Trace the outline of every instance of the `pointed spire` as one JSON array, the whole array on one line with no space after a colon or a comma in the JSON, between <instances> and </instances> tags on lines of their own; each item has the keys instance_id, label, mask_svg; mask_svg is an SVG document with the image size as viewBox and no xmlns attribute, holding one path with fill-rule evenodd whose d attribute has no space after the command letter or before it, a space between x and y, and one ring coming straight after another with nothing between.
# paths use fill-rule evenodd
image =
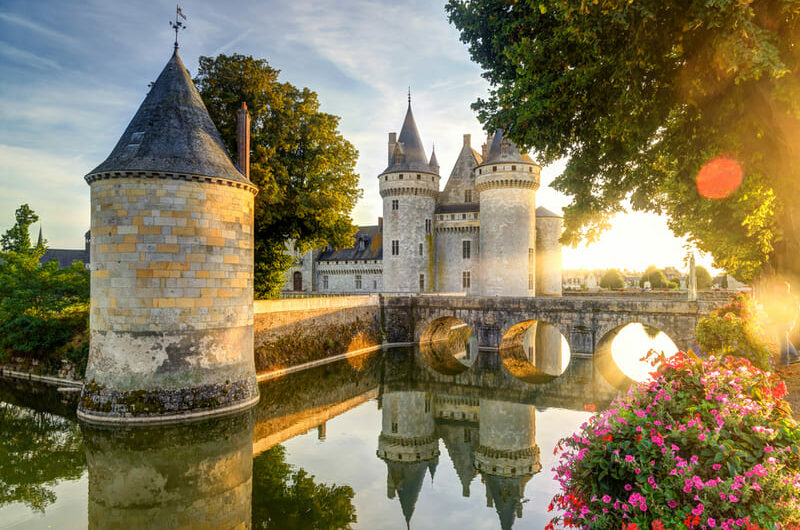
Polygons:
<instances>
[{"instance_id":1,"label":"pointed spire","mask_svg":"<svg viewBox=\"0 0 800 530\"><path fill-rule=\"evenodd\" d=\"M37 248L39 248L43 246L44 242L43 237L42 227L40 224L37 242Z\"/></svg>"},{"instance_id":2,"label":"pointed spire","mask_svg":"<svg viewBox=\"0 0 800 530\"><path fill-rule=\"evenodd\" d=\"M247 178L235 168L225 149L223 142L189 74L175 50L137 112L108 158L86 176L89 177L99 173L148 171L184 174L218 178L247 183Z\"/></svg>"},{"instance_id":3,"label":"pointed spire","mask_svg":"<svg viewBox=\"0 0 800 530\"><path fill-rule=\"evenodd\" d=\"M432 149L432 154L429 163L429 165L437 174L440 167L437 160L435 152L435 144L433 144Z\"/></svg>"},{"instance_id":4,"label":"pointed spire","mask_svg":"<svg viewBox=\"0 0 800 530\"><path fill-rule=\"evenodd\" d=\"M397 147L402 155L401 157L393 156L392 161L383 173L401 171L415 171L431 173L437 174L429 164L417 126L412 111L410 99L410 88L409 91L409 102L405 118L399 135L397 139Z\"/></svg>"},{"instance_id":5,"label":"pointed spire","mask_svg":"<svg viewBox=\"0 0 800 530\"><path fill-rule=\"evenodd\" d=\"M496 161L527 162L520 153L516 145L504 136L502 129L498 129L489 142L486 154L484 157L483 164L487 164Z\"/></svg>"}]
</instances>

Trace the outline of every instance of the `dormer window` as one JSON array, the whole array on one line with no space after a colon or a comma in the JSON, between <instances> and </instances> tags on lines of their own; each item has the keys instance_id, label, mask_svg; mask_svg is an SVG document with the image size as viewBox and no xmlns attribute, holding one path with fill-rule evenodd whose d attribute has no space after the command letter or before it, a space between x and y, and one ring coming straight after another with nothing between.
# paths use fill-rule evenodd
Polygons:
<instances>
[{"instance_id":1,"label":"dormer window","mask_svg":"<svg viewBox=\"0 0 800 530\"><path fill-rule=\"evenodd\" d=\"M464 191L464 200L467 204L468 203L472 202L472 190L470 189Z\"/></svg>"}]
</instances>

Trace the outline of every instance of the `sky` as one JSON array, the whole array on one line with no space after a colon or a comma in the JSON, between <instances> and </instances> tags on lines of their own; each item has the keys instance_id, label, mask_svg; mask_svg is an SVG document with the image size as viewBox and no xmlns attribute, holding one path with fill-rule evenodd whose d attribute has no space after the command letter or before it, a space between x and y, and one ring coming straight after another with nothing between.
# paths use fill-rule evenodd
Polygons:
<instances>
[{"instance_id":1,"label":"sky","mask_svg":"<svg viewBox=\"0 0 800 530\"><path fill-rule=\"evenodd\" d=\"M473 148L479 150L485 134L469 105L490 89L446 15L443 0L357 0L232 1L187 0L180 5L188 19L180 37L180 55L192 75L196 74L199 56L239 53L265 59L281 72L281 80L317 91L323 111L341 116L340 130L359 150L357 169L364 194L352 214L356 224L374 224L382 209L376 176L386 167L387 132L399 131L405 112L409 85L415 118L428 154L434 143L444 185L460 149L463 133L472 134ZM80 248L89 225L89 189L82 177L107 157L172 53L174 34L168 23L175 15L175 4L164 0L110 1L0 0L0 231L13 225L13 211L25 202L39 214L45 238L53 248ZM671 235L663 218L650 214L634 213L617 216L610 231L593 245L563 249L564 268L622 268L642 270L648 265L675 266L684 270L685 242ZM559 213L571 200L548 186L564 167L562 162L543 168L537 204ZM698 254L698 263L711 268L711 258Z\"/></svg>"}]
</instances>

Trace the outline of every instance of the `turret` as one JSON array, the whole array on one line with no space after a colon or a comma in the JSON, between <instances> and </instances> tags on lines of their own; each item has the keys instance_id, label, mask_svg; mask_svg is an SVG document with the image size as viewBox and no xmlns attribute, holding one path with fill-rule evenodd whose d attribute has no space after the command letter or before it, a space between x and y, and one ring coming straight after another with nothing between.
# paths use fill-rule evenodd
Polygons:
<instances>
[{"instance_id":1,"label":"turret","mask_svg":"<svg viewBox=\"0 0 800 530\"><path fill-rule=\"evenodd\" d=\"M91 270L90 351L78 416L88 422L138 421L144 416L162 421L183 419L188 416L227 413L250 406L258 401L253 352L253 212L256 189L242 172L236 169L176 49L108 158L85 177L91 191Z\"/></svg>"},{"instance_id":2,"label":"turret","mask_svg":"<svg viewBox=\"0 0 800 530\"><path fill-rule=\"evenodd\" d=\"M486 149L486 155L475 170L475 185L479 194L480 208L480 237L481 293L486 296L535 296L536 240L535 193L539 186L540 166L532 162L530 158L520 153L515 145L498 131L493 137Z\"/></svg>"},{"instance_id":3,"label":"turret","mask_svg":"<svg viewBox=\"0 0 800 530\"><path fill-rule=\"evenodd\" d=\"M394 133L389 133L389 158L387 168L378 176L380 193L383 200L383 290L391 292L419 292L435 290L434 265L434 233L433 226L436 197L439 191L438 165L435 156L428 160L413 116L410 98L404 122L398 138ZM436 167L431 167L431 162L437 163Z\"/></svg>"},{"instance_id":4,"label":"turret","mask_svg":"<svg viewBox=\"0 0 800 530\"><path fill-rule=\"evenodd\" d=\"M398 496L407 525L409 524L427 471L433 477L439 456L438 439L435 434L433 403L431 395L423 392L409 391L384 393L382 397L382 429L379 439L377 456L387 463L387 496L391 499Z\"/></svg>"},{"instance_id":5,"label":"turret","mask_svg":"<svg viewBox=\"0 0 800 530\"><path fill-rule=\"evenodd\" d=\"M559 241L562 230L562 217L543 207L538 207L536 211L536 279L535 283L536 291L536 296L562 296L562 247Z\"/></svg>"}]
</instances>

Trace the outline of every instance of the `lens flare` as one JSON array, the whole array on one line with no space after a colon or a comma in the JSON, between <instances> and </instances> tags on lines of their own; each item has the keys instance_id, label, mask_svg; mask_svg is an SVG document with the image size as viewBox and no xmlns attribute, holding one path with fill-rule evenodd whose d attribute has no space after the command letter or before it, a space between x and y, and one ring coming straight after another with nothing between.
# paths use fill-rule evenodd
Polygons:
<instances>
[{"instance_id":1,"label":"lens flare","mask_svg":"<svg viewBox=\"0 0 800 530\"><path fill-rule=\"evenodd\" d=\"M725 157L718 157L711 160L704 165L699 172L696 179L697 189L701 196L708 199L722 199L731 195L740 186L743 176L743 171L740 165L735 160Z\"/></svg>"}]
</instances>

